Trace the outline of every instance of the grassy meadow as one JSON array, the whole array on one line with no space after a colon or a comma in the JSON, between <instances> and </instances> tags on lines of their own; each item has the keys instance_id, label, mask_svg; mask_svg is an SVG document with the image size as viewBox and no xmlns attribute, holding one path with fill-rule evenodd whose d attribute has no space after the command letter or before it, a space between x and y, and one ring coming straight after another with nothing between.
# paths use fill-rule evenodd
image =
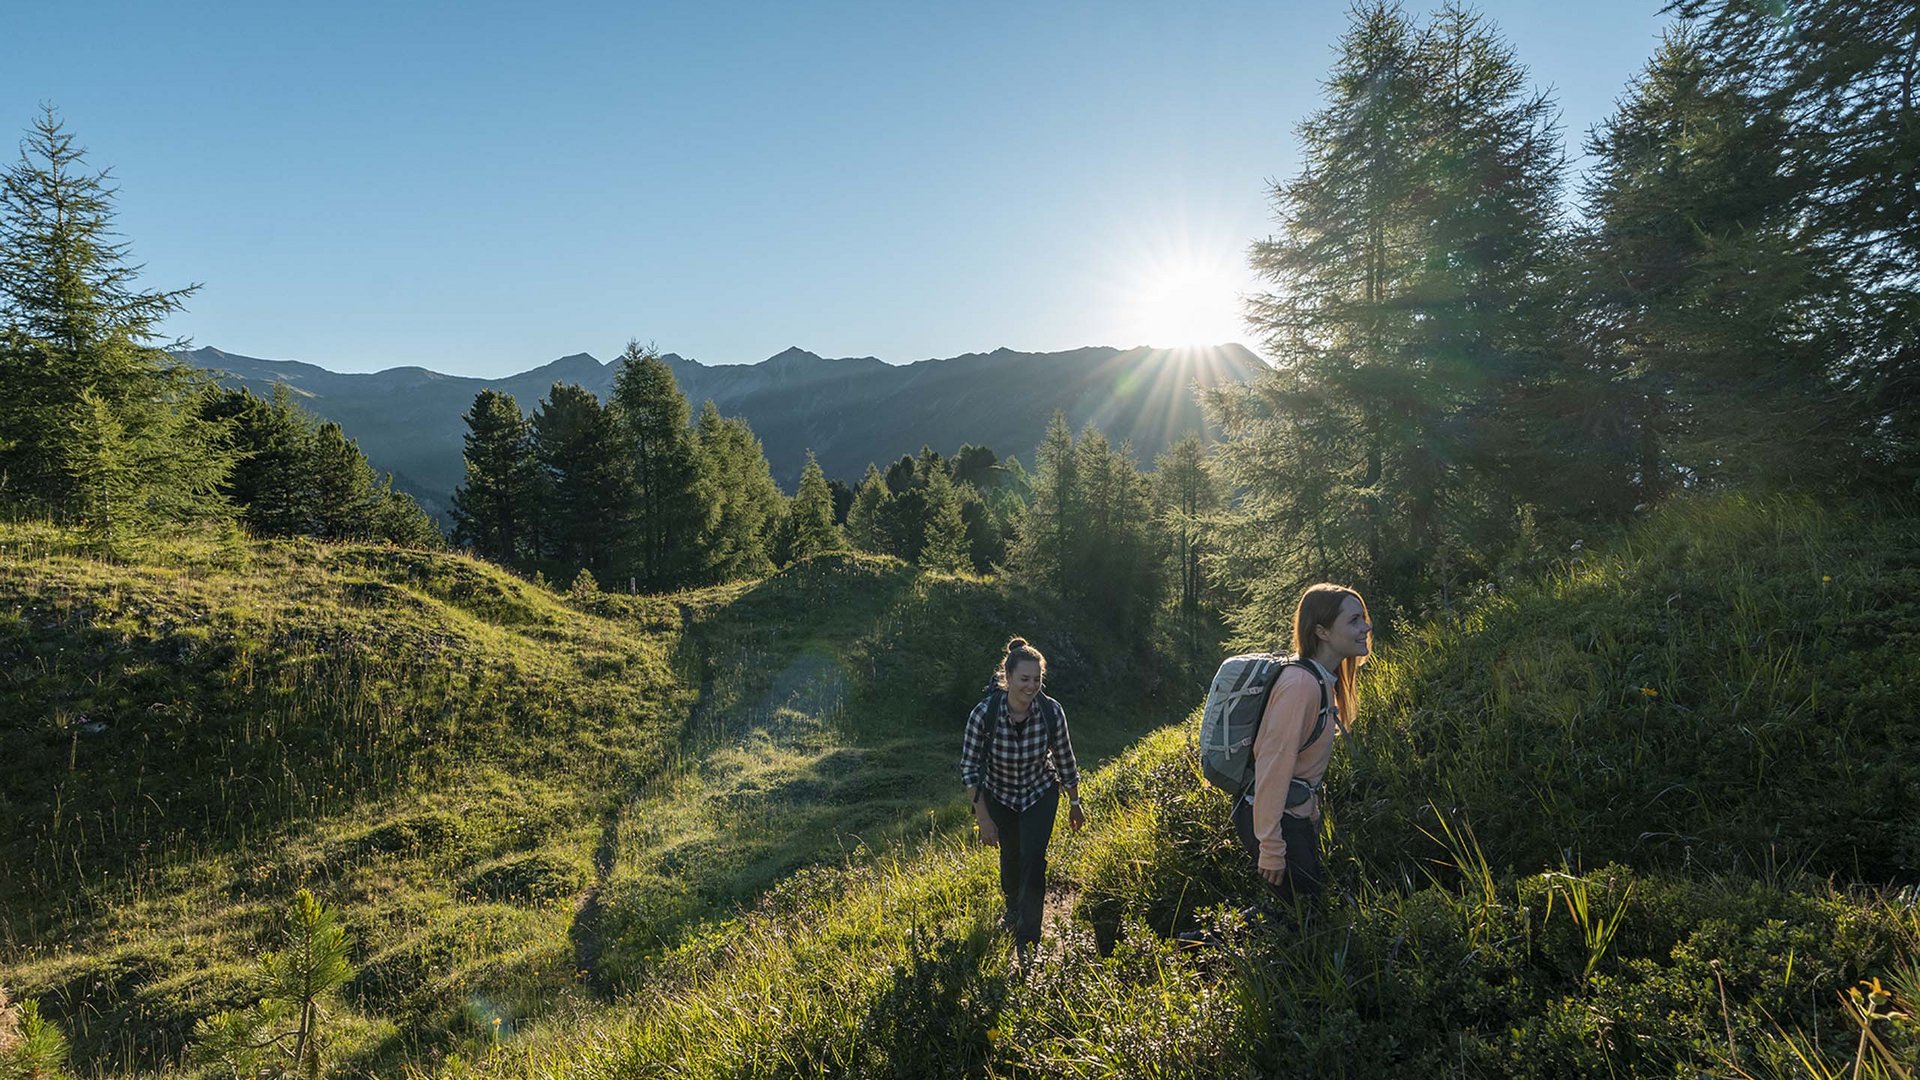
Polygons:
<instances>
[{"instance_id":1,"label":"grassy meadow","mask_svg":"<svg viewBox=\"0 0 1920 1080\"><path fill-rule=\"evenodd\" d=\"M330 1022L333 1065L346 1074L381 1075L488 1050L543 1014L636 985L655 957L795 870L954 825L958 727L1010 626L1059 643L1059 683L1091 706L1075 725L1085 754L1115 753L1154 722L1153 668L993 581L919 574L894 559L826 556L760 582L666 597L553 592L466 557L369 547L211 539L162 545L104 562L60 530L13 524L0 533L1 738L0 982L66 1030L80 1074L147 1074L178 1068L197 1019L256 998L254 970L295 890L309 887L344 918L356 969Z\"/></svg>"},{"instance_id":2,"label":"grassy meadow","mask_svg":"<svg viewBox=\"0 0 1920 1080\"><path fill-rule=\"evenodd\" d=\"M823 555L760 581L662 597L552 592L468 559L367 547L204 540L100 562L53 529L11 525L0 537L0 650L5 653L0 982L64 1027L82 1076L182 1071L194 1021L257 994L250 972L296 889L311 888L343 917L355 970L329 1016L328 1067L338 1075L535 1077L1022 1076L1911 1076L1920 1064L1920 814L1920 524L1903 508L1734 499L1677 503L1540 577L1486 593L1444 620L1397 626L1365 673L1362 719L1329 773L1327 835L1332 900L1308 925L1248 928L1236 914L1256 885L1225 828L1225 798L1199 784L1190 756L1200 690L1191 678L1001 581L925 573L880 556ZM959 724L1003 639L1018 630L1047 647L1088 777L1089 829L1057 835L1043 964L1018 973L996 924L995 855L968 842L952 769ZM1211 945L1183 947L1173 933L1210 930Z\"/></svg>"}]
</instances>

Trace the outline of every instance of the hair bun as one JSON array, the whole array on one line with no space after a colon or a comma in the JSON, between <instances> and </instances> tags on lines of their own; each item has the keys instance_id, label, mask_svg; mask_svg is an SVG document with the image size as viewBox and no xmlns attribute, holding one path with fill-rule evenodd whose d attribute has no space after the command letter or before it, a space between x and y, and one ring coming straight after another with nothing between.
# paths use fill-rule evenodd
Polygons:
<instances>
[{"instance_id":1,"label":"hair bun","mask_svg":"<svg viewBox=\"0 0 1920 1080\"><path fill-rule=\"evenodd\" d=\"M1014 637L1009 640L1006 646L1006 650L1010 653L1018 649L1028 648L1029 644L1024 638Z\"/></svg>"}]
</instances>

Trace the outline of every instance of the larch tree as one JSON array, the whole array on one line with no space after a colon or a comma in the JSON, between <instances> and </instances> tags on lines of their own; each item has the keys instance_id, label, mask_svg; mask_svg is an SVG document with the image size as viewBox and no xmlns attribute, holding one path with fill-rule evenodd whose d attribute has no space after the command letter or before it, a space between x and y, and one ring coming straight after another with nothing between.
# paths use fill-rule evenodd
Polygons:
<instances>
[{"instance_id":1,"label":"larch tree","mask_svg":"<svg viewBox=\"0 0 1920 1080\"><path fill-rule=\"evenodd\" d=\"M0 174L0 499L111 532L221 517L230 513L219 493L233 455L224 448L224 425L199 416L204 374L174 360L159 342L159 326L195 290L143 291L125 243L115 241L110 173L86 169L85 154L50 107L34 122L16 163Z\"/></svg>"}]
</instances>

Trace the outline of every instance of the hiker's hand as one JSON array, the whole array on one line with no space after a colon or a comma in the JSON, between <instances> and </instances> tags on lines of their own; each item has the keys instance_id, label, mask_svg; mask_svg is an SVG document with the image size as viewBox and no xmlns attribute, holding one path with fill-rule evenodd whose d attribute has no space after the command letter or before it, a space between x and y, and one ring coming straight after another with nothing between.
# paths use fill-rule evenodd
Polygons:
<instances>
[{"instance_id":1,"label":"hiker's hand","mask_svg":"<svg viewBox=\"0 0 1920 1080\"><path fill-rule=\"evenodd\" d=\"M1280 868L1270 870L1263 868L1259 869L1260 876L1268 883L1275 886L1281 886L1285 875L1284 865Z\"/></svg>"},{"instance_id":2,"label":"hiker's hand","mask_svg":"<svg viewBox=\"0 0 1920 1080\"><path fill-rule=\"evenodd\" d=\"M998 839L997 829L983 802L975 803L976 824L980 843L985 846L998 846Z\"/></svg>"},{"instance_id":3,"label":"hiker's hand","mask_svg":"<svg viewBox=\"0 0 1920 1080\"><path fill-rule=\"evenodd\" d=\"M1071 830L1078 831L1083 828L1087 820L1084 808L1077 803L1070 805L1069 816L1069 822Z\"/></svg>"}]
</instances>

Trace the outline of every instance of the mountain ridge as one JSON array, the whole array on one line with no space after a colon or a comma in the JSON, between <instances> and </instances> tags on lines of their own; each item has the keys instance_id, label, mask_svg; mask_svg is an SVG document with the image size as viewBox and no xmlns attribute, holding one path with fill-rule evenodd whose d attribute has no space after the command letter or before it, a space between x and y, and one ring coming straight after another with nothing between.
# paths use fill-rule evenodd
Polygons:
<instances>
[{"instance_id":1,"label":"mountain ridge","mask_svg":"<svg viewBox=\"0 0 1920 1080\"><path fill-rule=\"evenodd\" d=\"M712 365L672 353L661 354L695 409L709 399L726 415L745 417L761 440L777 480L791 490L811 450L829 476L855 483L869 462L883 466L926 445L948 454L964 443L989 446L1002 456L1030 457L1054 411L1063 411L1076 429L1093 423L1115 443L1130 442L1144 463L1184 434L1208 432L1192 389L1244 381L1267 365L1243 346L1233 344L1182 350L1094 346L1048 353L1028 353L1006 348L892 365L873 356L828 358L794 345L754 364ZM215 373L220 382L264 395L284 383L306 409L339 425L362 446L370 462L441 517L463 476L464 413L484 388L510 393L529 414L557 383L575 383L606 399L618 365L579 351L503 378L451 375L408 364L370 373L339 373L311 362L250 357L207 346L177 355Z\"/></svg>"}]
</instances>

